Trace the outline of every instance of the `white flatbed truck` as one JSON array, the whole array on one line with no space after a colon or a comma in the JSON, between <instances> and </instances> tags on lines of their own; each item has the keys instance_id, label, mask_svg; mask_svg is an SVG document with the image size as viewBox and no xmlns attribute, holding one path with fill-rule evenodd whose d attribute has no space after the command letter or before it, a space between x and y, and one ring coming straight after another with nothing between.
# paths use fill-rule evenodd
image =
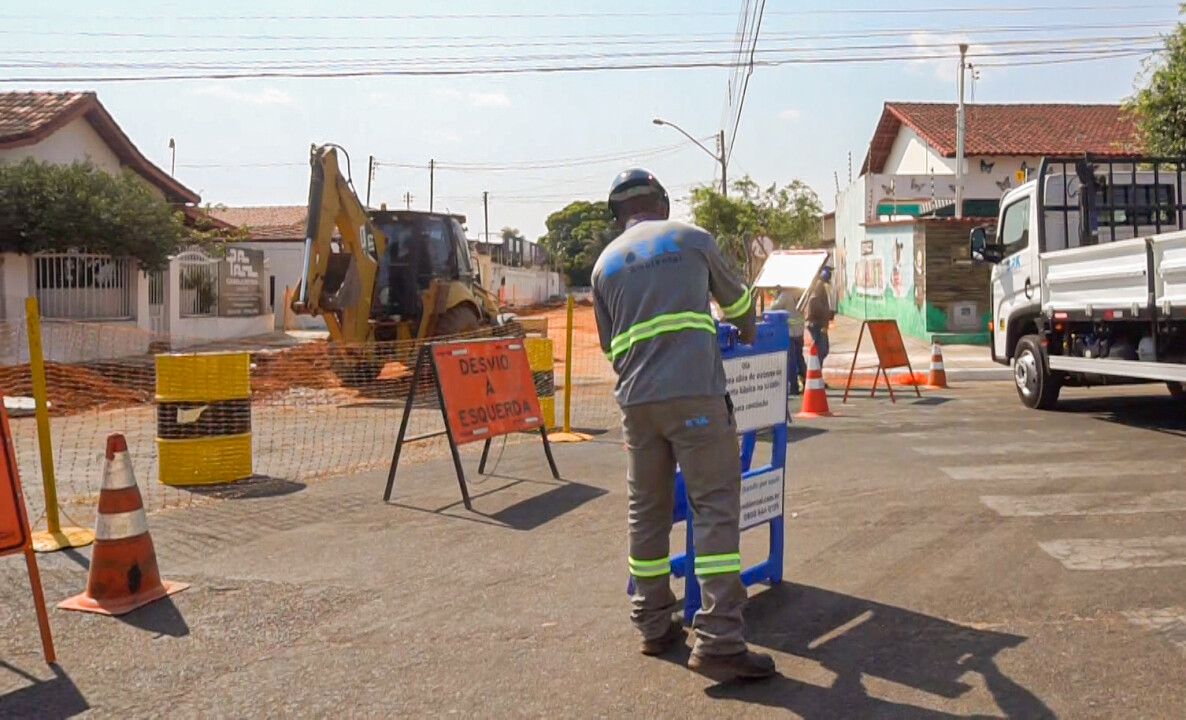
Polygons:
<instances>
[{"instance_id":1,"label":"white flatbed truck","mask_svg":"<svg viewBox=\"0 0 1186 720\"><path fill-rule=\"evenodd\" d=\"M1019 397L1028 408L1054 409L1062 388L1157 382L1165 383L1176 397L1182 397L1186 376L1186 229L1182 191L1186 160L1137 156L1105 158L1084 156L1043 158L1034 177L1003 196L997 227L977 227L971 233L970 250L973 261L991 263L992 360L1012 367Z\"/></svg>"}]
</instances>

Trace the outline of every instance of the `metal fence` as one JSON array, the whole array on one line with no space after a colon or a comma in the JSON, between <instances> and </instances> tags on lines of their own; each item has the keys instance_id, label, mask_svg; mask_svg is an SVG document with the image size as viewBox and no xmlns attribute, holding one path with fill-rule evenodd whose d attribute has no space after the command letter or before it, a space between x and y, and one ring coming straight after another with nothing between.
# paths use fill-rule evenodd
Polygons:
<instances>
[{"instance_id":1,"label":"metal fence","mask_svg":"<svg viewBox=\"0 0 1186 720\"><path fill-rule=\"evenodd\" d=\"M89 320L124 320L133 318L132 288L133 267L131 259L83 252L41 253L33 256L35 289L42 317L54 319Z\"/></svg>"},{"instance_id":2,"label":"metal fence","mask_svg":"<svg viewBox=\"0 0 1186 720\"><path fill-rule=\"evenodd\" d=\"M219 259L210 257L198 250L191 250L179 254L176 259L180 276L180 301L179 312L181 317L201 317L214 316L218 314Z\"/></svg>"}]
</instances>

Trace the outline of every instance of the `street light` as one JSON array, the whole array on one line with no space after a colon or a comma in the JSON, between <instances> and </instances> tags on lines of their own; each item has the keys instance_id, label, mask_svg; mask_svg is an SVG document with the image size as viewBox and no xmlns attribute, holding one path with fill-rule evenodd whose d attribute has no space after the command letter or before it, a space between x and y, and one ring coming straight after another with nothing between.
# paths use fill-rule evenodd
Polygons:
<instances>
[{"instance_id":1,"label":"street light","mask_svg":"<svg viewBox=\"0 0 1186 720\"><path fill-rule=\"evenodd\" d=\"M721 167L722 172L721 185L721 194L727 196L727 160L724 141L724 130L720 131L718 135L718 142L720 149L720 154L719 156L704 145L701 142L677 125L659 118L654 118L652 122L657 126L667 126L672 128L679 132L712 157Z\"/></svg>"}]
</instances>

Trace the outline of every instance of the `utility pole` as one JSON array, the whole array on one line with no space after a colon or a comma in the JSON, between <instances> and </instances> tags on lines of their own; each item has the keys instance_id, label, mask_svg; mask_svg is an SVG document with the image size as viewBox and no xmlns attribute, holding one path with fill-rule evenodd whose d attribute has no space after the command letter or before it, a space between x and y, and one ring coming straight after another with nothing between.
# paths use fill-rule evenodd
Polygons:
<instances>
[{"instance_id":1,"label":"utility pole","mask_svg":"<svg viewBox=\"0 0 1186 720\"><path fill-rule=\"evenodd\" d=\"M431 159L429 167L430 171L430 212L433 212L434 200L435 165L435 160Z\"/></svg>"},{"instance_id":2,"label":"utility pole","mask_svg":"<svg viewBox=\"0 0 1186 720\"><path fill-rule=\"evenodd\" d=\"M484 191L483 196L484 224L485 229L484 236L484 242L489 244L489 233L488 210L488 192Z\"/></svg>"},{"instance_id":3,"label":"utility pole","mask_svg":"<svg viewBox=\"0 0 1186 720\"><path fill-rule=\"evenodd\" d=\"M409 190L408 192L405 192L404 197L406 204L406 209L411 211L411 204L413 197Z\"/></svg>"},{"instance_id":4,"label":"utility pole","mask_svg":"<svg viewBox=\"0 0 1186 720\"><path fill-rule=\"evenodd\" d=\"M968 44L960 44L959 84L959 100L957 108L956 126L956 184L955 217L959 219L963 219L964 176L966 129L966 110L964 105L966 60Z\"/></svg>"},{"instance_id":5,"label":"utility pole","mask_svg":"<svg viewBox=\"0 0 1186 720\"><path fill-rule=\"evenodd\" d=\"M718 141L720 154L719 159L721 166L722 177L721 180L721 191L723 196L727 197L728 193L727 174L727 156L725 142L725 131L721 130L718 136Z\"/></svg>"},{"instance_id":6,"label":"utility pole","mask_svg":"<svg viewBox=\"0 0 1186 720\"><path fill-rule=\"evenodd\" d=\"M375 170L375 159L373 155L370 154L368 162L368 176L366 198L366 205L369 209L371 202L371 191Z\"/></svg>"}]
</instances>

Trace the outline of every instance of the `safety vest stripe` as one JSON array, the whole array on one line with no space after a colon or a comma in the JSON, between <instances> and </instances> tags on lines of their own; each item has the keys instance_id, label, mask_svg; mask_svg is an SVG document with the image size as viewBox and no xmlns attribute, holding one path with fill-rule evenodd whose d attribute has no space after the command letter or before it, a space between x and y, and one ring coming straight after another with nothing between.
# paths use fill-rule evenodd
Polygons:
<instances>
[{"instance_id":1,"label":"safety vest stripe","mask_svg":"<svg viewBox=\"0 0 1186 720\"><path fill-rule=\"evenodd\" d=\"M746 288L742 296L734 303L722 309L722 313L726 319L734 319L746 313L749 309L752 302L752 294L750 289Z\"/></svg>"},{"instance_id":2,"label":"safety vest stripe","mask_svg":"<svg viewBox=\"0 0 1186 720\"><path fill-rule=\"evenodd\" d=\"M620 333L611 340L611 348L629 340L630 336L643 332L663 324L687 320L704 320L712 323L712 318L710 314L693 311L663 314L642 322L637 323Z\"/></svg>"},{"instance_id":3,"label":"safety vest stripe","mask_svg":"<svg viewBox=\"0 0 1186 720\"><path fill-rule=\"evenodd\" d=\"M628 350L636 343L667 333L690 329L703 330L716 335L716 326L711 316L703 313L690 312L665 315L635 325L613 338L608 356L611 361Z\"/></svg>"},{"instance_id":4,"label":"safety vest stripe","mask_svg":"<svg viewBox=\"0 0 1186 720\"><path fill-rule=\"evenodd\" d=\"M662 558L651 560L639 560L632 557L628 557L628 564L632 575L643 578L656 577L669 574L670 570L670 558L667 556Z\"/></svg>"},{"instance_id":5,"label":"safety vest stripe","mask_svg":"<svg viewBox=\"0 0 1186 720\"><path fill-rule=\"evenodd\" d=\"M741 558L739 553L699 556L695 557L695 575L700 576L707 576L735 572L741 572Z\"/></svg>"}]
</instances>

